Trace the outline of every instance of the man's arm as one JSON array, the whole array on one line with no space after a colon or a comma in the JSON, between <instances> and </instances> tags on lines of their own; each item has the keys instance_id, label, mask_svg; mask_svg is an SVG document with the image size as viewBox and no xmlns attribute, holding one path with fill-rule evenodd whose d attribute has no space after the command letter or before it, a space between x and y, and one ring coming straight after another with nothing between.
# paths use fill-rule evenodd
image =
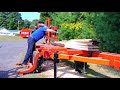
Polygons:
<instances>
[{"instance_id":1,"label":"man's arm","mask_svg":"<svg viewBox=\"0 0 120 90\"><path fill-rule=\"evenodd\" d=\"M45 38L50 39L55 41L59 41L58 40L50 37L46 35Z\"/></svg>"},{"instance_id":2,"label":"man's arm","mask_svg":"<svg viewBox=\"0 0 120 90\"><path fill-rule=\"evenodd\" d=\"M54 30L50 29L48 29L45 31L50 32L57 33L58 35L58 32Z\"/></svg>"}]
</instances>

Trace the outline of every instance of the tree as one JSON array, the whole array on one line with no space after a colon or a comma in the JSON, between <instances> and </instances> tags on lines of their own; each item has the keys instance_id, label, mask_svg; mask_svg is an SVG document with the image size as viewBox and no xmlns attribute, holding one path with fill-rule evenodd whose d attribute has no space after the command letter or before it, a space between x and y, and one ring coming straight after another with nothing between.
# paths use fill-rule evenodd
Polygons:
<instances>
[{"instance_id":1,"label":"tree","mask_svg":"<svg viewBox=\"0 0 120 90\"><path fill-rule=\"evenodd\" d=\"M34 26L38 23L39 20L38 19L34 19L34 21L33 19L30 25L30 27L31 29L35 27Z\"/></svg>"},{"instance_id":2,"label":"tree","mask_svg":"<svg viewBox=\"0 0 120 90\"><path fill-rule=\"evenodd\" d=\"M120 13L118 12L102 12L100 13L96 13L95 17L94 18L94 23L96 30L97 38L100 39L100 47L102 51L112 52L119 53L120 53L120 47L119 49L120 45L120 34L119 36L120 32Z\"/></svg>"},{"instance_id":3,"label":"tree","mask_svg":"<svg viewBox=\"0 0 120 90\"><path fill-rule=\"evenodd\" d=\"M24 26L25 28L29 28L31 23L31 22L26 19L24 21Z\"/></svg>"},{"instance_id":4,"label":"tree","mask_svg":"<svg viewBox=\"0 0 120 90\"><path fill-rule=\"evenodd\" d=\"M6 28L10 30L14 30L17 29L18 25L18 23L17 19L21 17L21 14L17 12L0 12L0 26Z\"/></svg>"},{"instance_id":5,"label":"tree","mask_svg":"<svg viewBox=\"0 0 120 90\"><path fill-rule=\"evenodd\" d=\"M60 33L59 39L61 40L68 39L66 40L73 39L78 39L87 38L96 39L100 41L100 45L99 46L101 51L105 51L110 52L120 53L120 35L120 13L118 12L42 12L40 18L41 16L41 20L45 20L48 17L52 18L51 19L51 25L55 25L60 27L59 28L58 30Z\"/></svg>"}]
</instances>

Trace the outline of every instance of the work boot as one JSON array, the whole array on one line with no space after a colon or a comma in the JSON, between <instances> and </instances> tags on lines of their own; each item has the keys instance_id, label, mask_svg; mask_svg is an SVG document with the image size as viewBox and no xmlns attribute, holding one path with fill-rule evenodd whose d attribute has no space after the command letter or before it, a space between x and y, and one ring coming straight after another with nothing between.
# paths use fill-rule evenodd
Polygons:
<instances>
[{"instance_id":1,"label":"work boot","mask_svg":"<svg viewBox=\"0 0 120 90\"><path fill-rule=\"evenodd\" d=\"M22 64L22 67L25 68L29 68L29 66L25 64Z\"/></svg>"}]
</instances>

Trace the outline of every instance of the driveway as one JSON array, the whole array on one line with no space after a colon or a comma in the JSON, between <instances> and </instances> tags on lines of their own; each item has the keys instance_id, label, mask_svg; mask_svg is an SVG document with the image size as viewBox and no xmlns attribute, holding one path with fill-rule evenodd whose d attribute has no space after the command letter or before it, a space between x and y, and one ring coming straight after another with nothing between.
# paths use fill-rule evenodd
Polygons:
<instances>
[{"instance_id":1,"label":"driveway","mask_svg":"<svg viewBox=\"0 0 120 90\"><path fill-rule=\"evenodd\" d=\"M19 58L20 60L20 56L22 52L26 52L27 46L27 41L26 40L23 40L19 41L0 41L0 78L10 78L14 77L12 78L17 77L19 76L16 74L16 70L19 69L15 67L16 63L20 61Z\"/></svg>"}]
</instances>

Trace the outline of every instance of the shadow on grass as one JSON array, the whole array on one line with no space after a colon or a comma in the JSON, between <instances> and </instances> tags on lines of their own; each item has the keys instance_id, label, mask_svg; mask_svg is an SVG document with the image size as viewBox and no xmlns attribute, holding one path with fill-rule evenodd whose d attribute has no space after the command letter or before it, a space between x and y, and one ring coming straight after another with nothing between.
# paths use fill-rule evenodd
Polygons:
<instances>
[{"instance_id":1,"label":"shadow on grass","mask_svg":"<svg viewBox=\"0 0 120 90\"><path fill-rule=\"evenodd\" d=\"M85 72L87 73L83 74L85 77L90 78L110 78L110 77L101 73L97 72L94 70L89 68L89 65L87 65ZM74 62L70 61L66 60L68 61L64 60L66 61L62 61L67 63L65 64L71 67L74 68L75 68L75 66ZM83 70L82 69L82 71L83 71Z\"/></svg>"},{"instance_id":2,"label":"shadow on grass","mask_svg":"<svg viewBox=\"0 0 120 90\"><path fill-rule=\"evenodd\" d=\"M87 68L86 71L87 73L85 75L86 77L91 78L110 78L110 77L98 72L94 71L93 69Z\"/></svg>"}]
</instances>

